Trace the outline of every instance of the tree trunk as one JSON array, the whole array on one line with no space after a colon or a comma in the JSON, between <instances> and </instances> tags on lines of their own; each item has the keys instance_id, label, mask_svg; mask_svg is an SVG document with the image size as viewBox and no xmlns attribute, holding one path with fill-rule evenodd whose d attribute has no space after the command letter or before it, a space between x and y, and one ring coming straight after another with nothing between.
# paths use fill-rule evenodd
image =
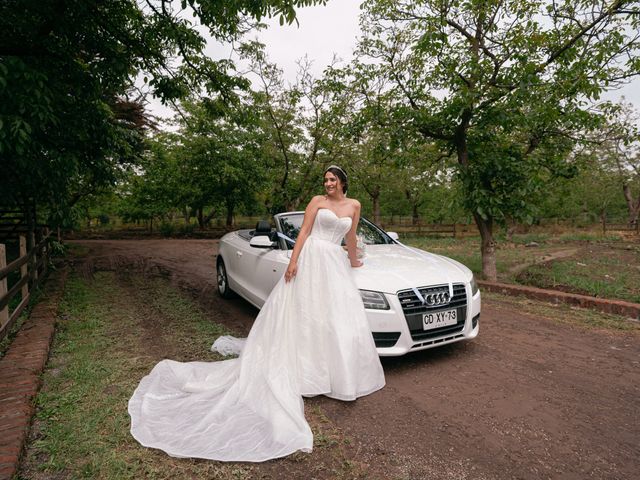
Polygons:
<instances>
[{"instance_id":1,"label":"tree trunk","mask_svg":"<svg viewBox=\"0 0 640 480\"><path fill-rule=\"evenodd\" d=\"M228 227L232 227L233 225L233 219L234 209L235 205L232 203L227 203L226 206L227 213L226 220L226 226Z\"/></svg>"},{"instance_id":2,"label":"tree trunk","mask_svg":"<svg viewBox=\"0 0 640 480\"><path fill-rule=\"evenodd\" d=\"M373 208L373 215L374 223L379 224L380 222L380 196L379 192L375 192L375 193L371 195L372 202Z\"/></svg>"},{"instance_id":3,"label":"tree trunk","mask_svg":"<svg viewBox=\"0 0 640 480\"><path fill-rule=\"evenodd\" d=\"M517 228L517 223L516 221L512 219L508 219L507 223L506 234L506 241L508 242L512 242L513 238L513 234L514 234Z\"/></svg>"},{"instance_id":4,"label":"tree trunk","mask_svg":"<svg viewBox=\"0 0 640 480\"><path fill-rule=\"evenodd\" d=\"M204 225L209 226L210 222L216 214L216 208L212 208L212 210L206 215L204 217L203 221Z\"/></svg>"},{"instance_id":5,"label":"tree trunk","mask_svg":"<svg viewBox=\"0 0 640 480\"><path fill-rule=\"evenodd\" d=\"M190 224L190 222L191 215L189 207L184 207L183 210L183 215L186 226Z\"/></svg>"},{"instance_id":6,"label":"tree trunk","mask_svg":"<svg viewBox=\"0 0 640 480\"><path fill-rule=\"evenodd\" d=\"M201 207L200 206L197 210L197 216L198 222L200 229L204 229L204 219L203 208Z\"/></svg>"},{"instance_id":7,"label":"tree trunk","mask_svg":"<svg viewBox=\"0 0 640 480\"><path fill-rule=\"evenodd\" d=\"M474 212L474 218L480 232L481 236L482 271L484 279L491 281L497 281L496 256L496 243L493 237L493 222L491 217L485 220L478 214Z\"/></svg>"},{"instance_id":8,"label":"tree trunk","mask_svg":"<svg viewBox=\"0 0 640 480\"><path fill-rule=\"evenodd\" d=\"M478 213L474 212L473 215L481 235L481 245L482 271L484 279L491 281L497 281L496 254L496 243L493 236L493 220L491 216L485 221ZM467 142L467 132L472 116L472 110L463 110L461 122L457 128L453 138L454 144L456 148L458 161L463 174L469 165L469 152Z\"/></svg>"},{"instance_id":9,"label":"tree trunk","mask_svg":"<svg viewBox=\"0 0 640 480\"><path fill-rule=\"evenodd\" d=\"M623 192L626 202L628 210L629 215L628 220L629 225L633 227L637 225L640 214L640 193L637 199L638 200L634 201L631 190L628 184L623 184Z\"/></svg>"},{"instance_id":10,"label":"tree trunk","mask_svg":"<svg viewBox=\"0 0 640 480\"><path fill-rule=\"evenodd\" d=\"M412 207L412 224L413 226L417 225L419 221L418 206L417 204L413 204Z\"/></svg>"}]
</instances>

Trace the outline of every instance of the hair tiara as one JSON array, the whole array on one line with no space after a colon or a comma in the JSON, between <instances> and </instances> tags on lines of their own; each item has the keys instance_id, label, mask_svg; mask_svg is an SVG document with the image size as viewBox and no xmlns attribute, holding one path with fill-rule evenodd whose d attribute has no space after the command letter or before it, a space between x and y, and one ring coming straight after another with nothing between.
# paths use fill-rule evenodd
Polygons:
<instances>
[{"instance_id":1,"label":"hair tiara","mask_svg":"<svg viewBox=\"0 0 640 480\"><path fill-rule=\"evenodd\" d=\"M340 171L345 177L346 179L347 175L346 172L340 167L336 165L330 165L325 169L325 173L331 169L336 169Z\"/></svg>"}]
</instances>

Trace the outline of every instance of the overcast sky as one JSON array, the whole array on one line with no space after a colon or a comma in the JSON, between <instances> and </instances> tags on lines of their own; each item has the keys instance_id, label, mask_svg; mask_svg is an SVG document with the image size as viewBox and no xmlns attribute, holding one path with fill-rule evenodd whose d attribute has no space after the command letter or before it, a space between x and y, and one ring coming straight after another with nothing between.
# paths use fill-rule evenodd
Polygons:
<instances>
[{"instance_id":1,"label":"overcast sky","mask_svg":"<svg viewBox=\"0 0 640 480\"><path fill-rule=\"evenodd\" d=\"M332 59L334 53L346 63L350 60L360 32L358 20L360 0L331 0L324 6L315 6L297 9L298 24L280 26L277 18L266 21L269 26L266 30L249 35L250 39L258 38L265 45L269 59L283 69L285 77L288 81L293 82L297 71L297 61L306 55L313 63L312 71L319 76ZM606 93L604 98L618 101L623 94L629 102L633 103L636 109L640 110L640 78L636 78L633 82L620 90ZM207 52L215 58L220 58L229 55L230 49L212 44ZM156 115L167 116L171 111L163 107L156 100L151 103L151 111Z\"/></svg>"}]
</instances>

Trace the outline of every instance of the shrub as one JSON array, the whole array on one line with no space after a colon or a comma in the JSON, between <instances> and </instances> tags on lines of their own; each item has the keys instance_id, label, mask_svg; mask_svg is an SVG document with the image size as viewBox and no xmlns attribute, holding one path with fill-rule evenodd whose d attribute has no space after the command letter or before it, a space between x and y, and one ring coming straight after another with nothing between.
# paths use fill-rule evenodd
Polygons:
<instances>
[{"instance_id":1,"label":"shrub","mask_svg":"<svg viewBox=\"0 0 640 480\"><path fill-rule=\"evenodd\" d=\"M175 232L175 226L171 223L164 222L159 225L159 230L162 236L168 237L172 236Z\"/></svg>"}]
</instances>

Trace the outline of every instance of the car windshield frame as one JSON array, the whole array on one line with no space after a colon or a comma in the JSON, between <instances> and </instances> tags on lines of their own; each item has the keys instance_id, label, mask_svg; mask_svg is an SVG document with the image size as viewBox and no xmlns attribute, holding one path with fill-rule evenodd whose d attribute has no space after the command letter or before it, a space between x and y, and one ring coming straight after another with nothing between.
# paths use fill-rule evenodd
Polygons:
<instances>
[{"instance_id":1,"label":"car windshield frame","mask_svg":"<svg viewBox=\"0 0 640 480\"><path fill-rule=\"evenodd\" d=\"M382 237L385 241L381 243L366 244L369 245L381 245L396 244L397 242L392 238L380 227L366 218L361 216L360 219L360 223L358 226L358 231L364 225L369 228ZM304 211L296 211L294 212L285 212L274 215L274 222L277 232L289 236L282 227L281 220L285 217L299 216L301 220L304 215ZM290 245L290 242L279 236L279 244L281 249L286 251L293 249L293 245ZM297 238L297 234L296 236L295 241Z\"/></svg>"}]
</instances>

